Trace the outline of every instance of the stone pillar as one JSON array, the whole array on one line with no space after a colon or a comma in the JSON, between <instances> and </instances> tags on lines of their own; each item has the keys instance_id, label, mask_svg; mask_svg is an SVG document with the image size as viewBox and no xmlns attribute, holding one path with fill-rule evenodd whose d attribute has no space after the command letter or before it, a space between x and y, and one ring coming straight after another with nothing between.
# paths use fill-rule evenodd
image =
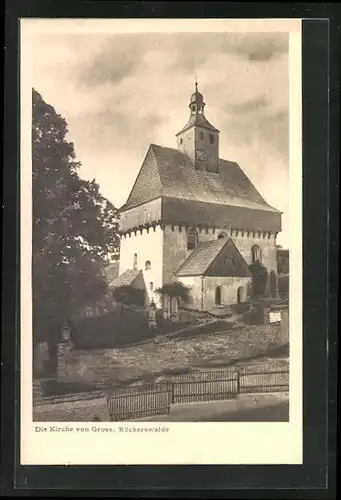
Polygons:
<instances>
[{"instance_id":1,"label":"stone pillar","mask_svg":"<svg viewBox=\"0 0 341 500\"><path fill-rule=\"evenodd\" d=\"M64 342L60 342L57 347L57 378L58 382L65 382L70 381L72 376L71 369L71 360L73 355L74 347L73 343L70 341L66 341Z\"/></svg>"},{"instance_id":2,"label":"stone pillar","mask_svg":"<svg viewBox=\"0 0 341 500\"><path fill-rule=\"evenodd\" d=\"M157 326L156 319L156 306L153 300L152 300L149 306L148 317L148 324L150 328L154 328Z\"/></svg>"},{"instance_id":3,"label":"stone pillar","mask_svg":"<svg viewBox=\"0 0 341 500\"><path fill-rule=\"evenodd\" d=\"M34 375L38 377L41 376L45 376L48 372L48 365L50 360L48 346L47 341L43 342L39 342L35 348L34 355Z\"/></svg>"},{"instance_id":4,"label":"stone pillar","mask_svg":"<svg viewBox=\"0 0 341 500\"><path fill-rule=\"evenodd\" d=\"M270 323L270 308L265 307L264 310L264 324L267 325Z\"/></svg>"},{"instance_id":5,"label":"stone pillar","mask_svg":"<svg viewBox=\"0 0 341 500\"><path fill-rule=\"evenodd\" d=\"M162 302L163 300L162 308L163 306L163 315L164 319L169 319L170 317L170 311L171 307L170 302L171 300L169 296L165 294L163 296Z\"/></svg>"}]
</instances>

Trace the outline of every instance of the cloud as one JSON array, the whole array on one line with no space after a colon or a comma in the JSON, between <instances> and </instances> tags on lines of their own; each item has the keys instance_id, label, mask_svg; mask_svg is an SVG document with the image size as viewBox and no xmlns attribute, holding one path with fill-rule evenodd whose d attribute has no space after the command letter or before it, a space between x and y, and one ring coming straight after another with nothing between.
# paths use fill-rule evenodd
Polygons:
<instances>
[{"instance_id":1,"label":"cloud","mask_svg":"<svg viewBox=\"0 0 341 500\"><path fill-rule=\"evenodd\" d=\"M33 84L47 102L66 118L77 157L82 164L79 174L91 180L96 177L105 196L118 206L124 203L150 143L156 143L176 148L175 135L187 121L189 97L194 88L194 75L198 77L199 89L204 95L206 104L205 113L209 121L220 130L220 155L224 158L237 161L269 202L286 208L285 194L287 183L289 144L288 109L289 96L288 75L288 34L282 33L163 33L106 35L98 34L40 36L34 43L32 62ZM281 183L279 188L274 187L276 182Z\"/></svg>"},{"instance_id":2,"label":"cloud","mask_svg":"<svg viewBox=\"0 0 341 500\"><path fill-rule=\"evenodd\" d=\"M270 102L266 97L265 95L257 97L249 99L248 99L242 102L234 104L230 104L229 109L234 113L251 113L249 112L257 111L262 108L266 108L269 104Z\"/></svg>"},{"instance_id":3,"label":"cloud","mask_svg":"<svg viewBox=\"0 0 341 500\"><path fill-rule=\"evenodd\" d=\"M265 62L277 57L282 54L288 52L288 37L286 33L270 34L266 34L247 34L237 47L238 53L255 62Z\"/></svg>"}]
</instances>

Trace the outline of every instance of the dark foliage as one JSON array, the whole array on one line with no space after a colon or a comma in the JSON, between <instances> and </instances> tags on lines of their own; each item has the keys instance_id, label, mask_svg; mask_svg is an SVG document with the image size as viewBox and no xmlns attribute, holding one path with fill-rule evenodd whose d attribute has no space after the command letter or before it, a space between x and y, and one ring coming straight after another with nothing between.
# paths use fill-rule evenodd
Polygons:
<instances>
[{"instance_id":1,"label":"dark foliage","mask_svg":"<svg viewBox=\"0 0 341 500\"><path fill-rule=\"evenodd\" d=\"M68 131L66 121L50 105L45 102L39 93L33 90L32 99L32 148L33 232L32 263L34 340L47 340L61 320L71 317L74 312L101 297L107 290L107 284L102 269L108 260L118 258L117 211L113 205L100 194L98 184L81 179L77 173L80 163L76 162L73 144L65 140Z\"/></svg>"}]
</instances>

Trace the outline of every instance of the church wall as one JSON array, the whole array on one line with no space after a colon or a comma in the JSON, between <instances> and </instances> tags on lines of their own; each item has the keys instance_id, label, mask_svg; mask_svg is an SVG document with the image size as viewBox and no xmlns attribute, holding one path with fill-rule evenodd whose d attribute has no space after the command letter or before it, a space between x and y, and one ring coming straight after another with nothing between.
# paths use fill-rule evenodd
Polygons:
<instances>
[{"instance_id":1,"label":"church wall","mask_svg":"<svg viewBox=\"0 0 341 500\"><path fill-rule=\"evenodd\" d=\"M266 234L265 238L257 236L247 238L244 233L244 237L240 236L234 236L233 239L238 249L246 261L248 265L252 263L252 252L251 250L254 245L258 245L260 247L262 255L262 262L269 272L273 269L277 274L277 264L276 247L276 243L273 233L269 239Z\"/></svg>"},{"instance_id":2,"label":"church wall","mask_svg":"<svg viewBox=\"0 0 341 500\"><path fill-rule=\"evenodd\" d=\"M206 130L208 129L196 127L195 132L196 150L202 150L206 152L206 162L197 162L197 164L204 163L205 165L205 169L209 171L218 173L219 153L219 135L217 132ZM214 135L213 136L213 144L210 143L210 134ZM203 133L203 139L201 139L201 133Z\"/></svg>"},{"instance_id":3,"label":"church wall","mask_svg":"<svg viewBox=\"0 0 341 500\"><path fill-rule=\"evenodd\" d=\"M204 277L204 295L203 306L204 310L208 310L216 305L215 301L216 297L216 288L221 286L221 305L228 305L237 304L238 300L237 296L239 287L243 287L246 291L253 278L231 277Z\"/></svg>"},{"instance_id":4,"label":"church wall","mask_svg":"<svg viewBox=\"0 0 341 500\"><path fill-rule=\"evenodd\" d=\"M142 225L146 224L150 224L161 219L161 198L158 198L137 207L133 208L121 213L120 219L119 223L121 231L125 231L132 228L136 228Z\"/></svg>"},{"instance_id":5,"label":"church wall","mask_svg":"<svg viewBox=\"0 0 341 500\"><path fill-rule=\"evenodd\" d=\"M242 231L238 231L238 236L234 230L231 236L231 231L225 229L201 228L197 228L199 243L217 239L219 234L224 233L231 237L239 251L249 266L252 262L252 247L257 244L260 248L262 253L262 261L269 271L273 268L277 274L277 259L276 242L273 232L268 239L268 232L263 238L263 234L256 233L254 237L252 232L248 235L245 230L242 236ZM178 267L181 265L192 251L187 251L187 236L185 227L180 231L177 224L172 231L172 226L167 225L164 230L163 279L164 282L171 282L177 279L174 273Z\"/></svg>"},{"instance_id":6,"label":"church wall","mask_svg":"<svg viewBox=\"0 0 341 500\"><path fill-rule=\"evenodd\" d=\"M252 278L226 277L181 277L180 279L183 284L190 287L190 301L183 305L187 308L197 310L203 310L207 311L216 306L215 300L216 298L216 288L221 286L221 305L232 305L238 303L238 287L244 287L245 296L251 284Z\"/></svg>"},{"instance_id":7,"label":"church wall","mask_svg":"<svg viewBox=\"0 0 341 500\"><path fill-rule=\"evenodd\" d=\"M186 154L194 161L195 155L195 142L194 138L195 130L191 129L187 130L179 136L177 138L177 145L178 149Z\"/></svg>"},{"instance_id":8,"label":"church wall","mask_svg":"<svg viewBox=\"0 0 341 500\"><path fill-rule=\"evenodd\" d=\"M160 305L160 298L155 292L156 289L162 286L162 275L163 233L160 226L156 226L155 231L151 228L148 233L144 228L142 234L138 231L129 235L121 236L119 272L120 275L128 269L133 269L134 263L134 254L137 253L137 269L142 270L143 275L149 300L153 299L158 306ZM147 271L145 265L146 261L151 261L151 268ZM151 288L150 283L153 283L153 291Z\"/></svg>"},{"instance_id":9,"label":"church wall","mask_svg":"<svg viewBox=\"0 0 341 500\"><path fill-rule=\"evenodd\" d=\"M248 265L252 264L252 252L251 250L254 245L258 245L261 248L263 263L269 271L272 269L277 273L277 258L276 241L272 232L269 239L267 232L264 238L262 233L260 237L258 232L254 236L250 232L249 236L245 230L242 237L242 231L238 231L238 237L235 231L232 232L232 236L230 230L216 228L214 231L210 228L207 233L206 230L198 231L199 242L211 241L217 239L219 234L224 233L228 235L234 242L236 246Z\"/></svg>"},{"instance_id":10,"label":"church wall","mask_svg":"<svg viewBox=\"0 0 341 500\"><path fill-rule=\"evenodd\" d=\"M174 273L177 269L185 260L191 252L187 250L187 236L185 227L181 227L181 232L178 225L175 225L172 231L172 226L166 224L163 234L163 283L169 283L178 280Z\"/></svg>"}]
</instances>

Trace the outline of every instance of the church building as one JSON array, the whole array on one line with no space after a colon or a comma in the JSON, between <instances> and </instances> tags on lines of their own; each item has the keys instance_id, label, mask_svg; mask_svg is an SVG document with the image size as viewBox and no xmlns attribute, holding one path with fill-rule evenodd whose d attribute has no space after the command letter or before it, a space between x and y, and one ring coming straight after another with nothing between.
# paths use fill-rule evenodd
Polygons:
<instances>
[{"instance_id":1,"label":"church building","mask_svg":"<svg viewBox=\"0 0 341 500\"><path fill-rule=\"evenodd\" d=\"M276 236L281 230L281 212L269 205L257 190L237 163L220 158L219 153L220 131L205 118L205 101L196 84L194 93L190 97L188 122L176 135L177 148L172 148L151 144L126 202L120 209L120 257L119 268L120 280L126 282L125 276L144 287L147 301L154 300L157 306L165 306L165 301L154 291L166 284L181 282L190 289L190 297L186 307L198 310L207 311L216 306L223 306L245 301L252 295L277 296L277 263Z\"/></svg>"}]
</instances>

